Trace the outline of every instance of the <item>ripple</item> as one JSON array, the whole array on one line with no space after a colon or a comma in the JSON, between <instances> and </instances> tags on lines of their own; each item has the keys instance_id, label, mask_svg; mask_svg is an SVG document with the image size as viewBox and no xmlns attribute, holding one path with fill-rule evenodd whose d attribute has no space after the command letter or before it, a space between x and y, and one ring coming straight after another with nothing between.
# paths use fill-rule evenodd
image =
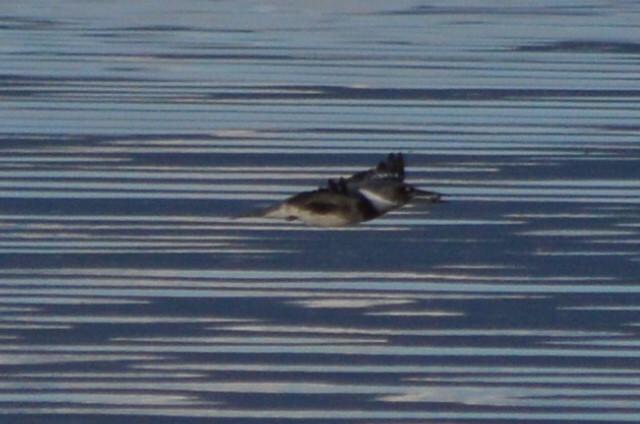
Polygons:
<instances>
[{"instance_id":1,"label":"ripple","mask_svg":"<svg viewBox=\"0 0 640 424\"><path fill-rule=\"evenodd\" d=\"M58 2L53 11L16 1L12 15L0 18L3 34L0 133L0 315L1 416L12 422L110 421L127 423L151 420L429 422L637 422L638 412L639 238L637 24L638 6L631 1L553 4L391 6L373 2L291 3L181 2L179 13L142 0L127 13L98 1L79 9L74 2ZM404 152L409 182L445 194L447 203L408 207L359 226L323 230L294 223L232 217L375 165L390 152Z\"/></svg>"}]
</instances>

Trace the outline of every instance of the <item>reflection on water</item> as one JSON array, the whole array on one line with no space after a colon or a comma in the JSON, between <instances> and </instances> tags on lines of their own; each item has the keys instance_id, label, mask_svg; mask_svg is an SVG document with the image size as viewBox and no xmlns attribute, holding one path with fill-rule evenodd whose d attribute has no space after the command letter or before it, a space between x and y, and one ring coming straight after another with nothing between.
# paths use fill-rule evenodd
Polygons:
<instances>
[{"instance_id":1,"label":"reflection on water","mask_svg":"<svg viewBox=\"0 0 640 424\"><path fill-rule=\"evenodd\" d=\"M117 5L56 2L52 13L27 0L0 18L4 30L1 71L0 240L0 412L13 422L61 423L79 415L94 422L147 422L199 422L198 417L233 423L253 418L260 422L353 420L370 422L575 421L636 422L639 412L640 244L637 104L639 99L637 24L640 8L632 3L597 2L586 9L581 2L471 6L462 1L428 5L417 3L233 2L138 2L126 11ZM447 195L447 204L412 206L360 226L326 229L256 219L236 220L244 212L368 167L392 152L405 153L410 182Z\"/></svg>"}]
</instances>

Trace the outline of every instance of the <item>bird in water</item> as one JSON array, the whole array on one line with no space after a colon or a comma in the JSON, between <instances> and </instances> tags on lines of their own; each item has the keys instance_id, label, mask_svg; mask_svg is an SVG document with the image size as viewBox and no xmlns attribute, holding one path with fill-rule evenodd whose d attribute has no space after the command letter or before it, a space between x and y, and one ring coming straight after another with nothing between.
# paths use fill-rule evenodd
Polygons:
<instances>
[{"instance_id":1,"label":"bird in water","mask_svg":"<svg viewBox=\"0 0 640 424\"><path fill-rule=\"evenodd\" d=\"M432 203L441 201L442 194L434 192L421 190L405 182L405 168L403 154L389 154L386 160L379 163L377 167L354 174L347 178L329 179L327 185L316 190L299 193L279 203L245 216L271 218L276 219L299 220L311 226L334 227L351 225L371 220L403 206L414 198L424 200Z\"/></svg>"}]
</instances>

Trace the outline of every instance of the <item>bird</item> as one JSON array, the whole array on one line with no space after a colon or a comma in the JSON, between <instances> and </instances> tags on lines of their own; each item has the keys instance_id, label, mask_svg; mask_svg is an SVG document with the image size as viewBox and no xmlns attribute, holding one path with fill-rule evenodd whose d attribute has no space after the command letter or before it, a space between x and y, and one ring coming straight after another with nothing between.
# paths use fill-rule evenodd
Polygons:
<instances>
[{"instance_id":1,"label":"bird","mask_svg":"<svg viewBox=\"0 0 640 424\"><path fill-rule=\"evenodd\" d=\"M326 185L315 190L302 192L292 196L283 201L263 209L244 215L244 217L258 217L293 221L298 220L310 226L329 227L339 227L353 225L374 219L403 206L416 197L431 203L441 202L443 195L437 192L421 190L405 182L405 163L402 153L392 153L374 168L358 172L347 178L329 179Z\"/></svg>"}]
</instances>

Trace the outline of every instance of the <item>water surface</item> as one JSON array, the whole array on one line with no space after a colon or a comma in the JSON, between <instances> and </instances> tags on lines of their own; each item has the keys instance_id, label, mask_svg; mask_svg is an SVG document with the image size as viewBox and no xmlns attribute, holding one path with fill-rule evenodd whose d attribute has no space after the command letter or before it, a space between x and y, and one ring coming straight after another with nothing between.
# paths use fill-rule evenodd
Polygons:
<instances>
[{"instance_id":1,"label":"water surface","mask_svg":"<svg viewBox=\"0 0 640 424\"><path fill-rule=\"evenodd\" d=\"M25 1L0 12L3 46L0 51L0 228L0 413L13 422L64 423L74 420L133 423L152 422L441 422L636 422L640 411L640 287L639 79L638 7L634 2L515 2L481 7L468 2L271 2L267 3L186 1L155 3L47 2ZM361 226L336 229L315 229L293 223L232 219L244 212L376 164L392 151L406 154L410 182L447 195L447 204L412 206Z\"/></svg>"}]
</instances>

